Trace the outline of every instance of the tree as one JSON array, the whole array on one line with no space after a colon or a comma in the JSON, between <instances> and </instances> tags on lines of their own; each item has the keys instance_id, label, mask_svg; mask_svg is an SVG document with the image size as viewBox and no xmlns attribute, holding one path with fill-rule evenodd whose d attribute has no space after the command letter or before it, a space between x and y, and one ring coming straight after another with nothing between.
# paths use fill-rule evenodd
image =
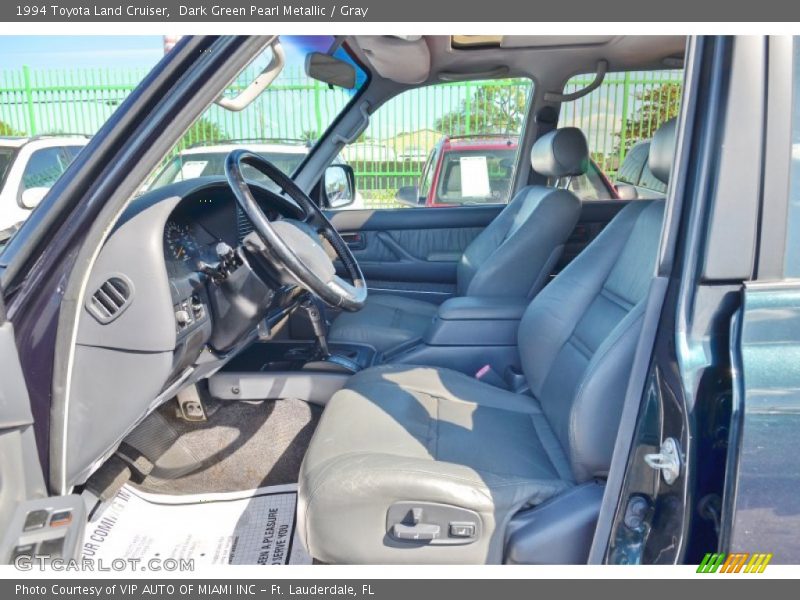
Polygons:
<instances>
[{"instance_id":1,"label":"tree","mask_svg":"<svg viewBox=\"0 0 800 600\"><path fill-rule=\"evenodd\" d=\"M0 121L0 136L9 136L7 137L22 136L26 134L21 131L16 130L10 125L6 122Z\"/></svg>"},{"instance_id":2,"label":"tree","mask_svg":"<svg viewBox=\"0 0 800 600\"><path fill-rule=\"evenodd\" d=\"M523 123L527 103L528 85L500 85L491 83L480 85L471 97L462 101L458 109L444 115L435 121L434 128L446 135L457 135L495 133L518 135Z\"/></svg>"},{"instance_id":3,"label":"tree","mask_svg":"<svg viewBox=\"0 0 800 600\"><path fill-rule=\"evenodd\" d=\"M207 118L203 117L196 121L184 135L180 143L180 147L184 148L189 146L196 145L202 142L218 142L226 140L228 137L225 131L216 123Z\"/></svg>"},{"instance_id":4,"label":"tree","mask_svg":"<svg viewBox=\"0 0 800 600\"><path fill-rule=\"evenodd\" d=\"M636 93L636 109L633 115L625 121L622 131L615 134L619 139L618 147L624 143L624 151L627 152L633 145L642 140L650 139L661 124L679 114L682 87L680 83L664 83Z\"/></svg>"}]
</instances>

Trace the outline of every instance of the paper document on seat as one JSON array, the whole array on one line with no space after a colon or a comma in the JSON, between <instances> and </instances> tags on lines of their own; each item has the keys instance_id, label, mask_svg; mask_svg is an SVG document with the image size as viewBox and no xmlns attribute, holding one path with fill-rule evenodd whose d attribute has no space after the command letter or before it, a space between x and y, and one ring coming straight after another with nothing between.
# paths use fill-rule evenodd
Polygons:
<instances>
[{"instance_id":1,"label":"paper document on seat","mask_svg":"<svg viewBox=\"0 0 800 600\"><path fill-rule=\"evenodd\" d=\"M145 493L126 484L112 500L101 508L88 524L84 541L83 558L102 559L105 565L115 559L139 559L144 566L150 559L193 559L195 567L217 564L311 564L311 559L298 540L295 529L297 486L293 484L240 492L184 495L166 495Z\"/></svg>"}]
</instances>

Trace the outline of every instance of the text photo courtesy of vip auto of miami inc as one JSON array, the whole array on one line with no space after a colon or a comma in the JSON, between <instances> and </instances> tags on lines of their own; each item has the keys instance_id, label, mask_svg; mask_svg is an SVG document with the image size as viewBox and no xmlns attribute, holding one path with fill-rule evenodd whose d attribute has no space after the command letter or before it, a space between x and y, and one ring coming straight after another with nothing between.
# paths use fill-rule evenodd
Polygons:
<instances>
[{"instance_id":1,"label":"text photo courtesy of vip auto of miami inc","mask_svg":"<svg viewBox=\"0 0 800 600\"><path fill-rule=\"evenodd\" d=\"M0 559L9 591L17 596L402 596L434 593L445 584L483 593L543 576L576 588L606 574L633 580L670 577L670 586L754 579L765 585L798 575L800 482L793 460L800 372L800 89L800 37L731 25L732 35L707 35L697 23L594 25L588 30L524 31L510 23L444 25L408 35L374 8L344 15L344 4L310 7L165 4L79 6L67 17L51 6L3 13L13 28L0 35ZM271 36L253 30L253 18L270 25Z\"/></svg>"}]
</instances>

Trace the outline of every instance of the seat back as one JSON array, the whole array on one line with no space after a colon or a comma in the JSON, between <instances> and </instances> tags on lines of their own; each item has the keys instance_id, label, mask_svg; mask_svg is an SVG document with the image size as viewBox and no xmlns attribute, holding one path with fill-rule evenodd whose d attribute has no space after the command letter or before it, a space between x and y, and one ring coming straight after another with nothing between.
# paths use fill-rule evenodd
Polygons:
<instances>
[{"instance_id":1,"label":"seat back","mask_svg":"<svg viewBox=\"0 0 800 600\"><path fill-rule=\"evenodd\" d=\"M573 260L533 301L522 318L518 338L522 366L532 392L541 404L544 414L569 458L575 480L582 481L605 475L609 467L633 359L641 328L648 290L654 273L662 226L665 201L632 201L578 257ZM674 128L673 124L659 131L651 142L650 156L655 159L650 169L663 181L667 182L674 146Z\"/></svg>"},{"instance_id":2,"label":"seat back","mask_svg":"<svg viewBox=\"0 0 800 600\"><path fill-rule=\"evenodd\" d=\"M457 275L457 293L461 296L494 296L533 297L545 283L579 217L581 203L571 191L543 186L526 186L517 193L511 201L483 232L467 247L460 260ZM589 165L587 142L583 133L578 128L563 128L544 135L535 143L531 153L532 168L541 174L558 179L583 174Z\"/></svg>"}]
</instances>

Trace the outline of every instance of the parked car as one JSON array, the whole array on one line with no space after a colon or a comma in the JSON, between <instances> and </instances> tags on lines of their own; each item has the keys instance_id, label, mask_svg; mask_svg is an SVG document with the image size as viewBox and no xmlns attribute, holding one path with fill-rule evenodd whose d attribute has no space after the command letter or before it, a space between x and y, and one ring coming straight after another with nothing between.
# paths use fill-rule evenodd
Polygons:
<instances>
[{"instance_id":1,"label":"parked car","mask_svg":"<svg viewBox=\"0 0 800 600\"><path fill-rule=\"evenodd\" d=\"M393 162L399 159L394 149L382 143L375 141L365 141L348 145L343 152L343 158L353 163L358 162Z\"/></svg>"},{"instance_id":2,"label":"parked car","mask_svg":"<svg viewBox=\"0 0 800 600\"><path fill-rule=\"evenodd\" d=\"M666 193L666 186L653 175L648 164L648 158L650 146L650 141L642 141L635 144L627 153L617 173L615 184L619 197L626 199L645 199L661 197Z\"/></svg>"},{"instance_id":3,"label":"parked car","mask_svg":"<svg viewBox=\"0 0 800 600\"><path fill-rule=\"evenodd\" d=\"M119 551L152 552L149 540L179 520L185 534L168 547L194 547L215 502L194 501L190 511L154 499L128 527L103 525L103 513L125 492L213 497L280 485L289 515L279 544L276 521L236 511L228 530L215 530L207 561L249 544L251 565L298 552L327 564L693 564L753 553L777 563L800 563L800 474L794 454L800 422L800 158L791 152L800 142L800 38L750 36L614 35L588 45L531 36L482 40L476 48L455 50L448 36L347 36L297 40L292 56L325 66L319 80L362 82L290 179L259 158L250 165L280 181L292 202L258 184L244 185L240 149L228 154L226 176L190 177L135 196L145 179L187 127L264 48L281 42L278 37L186 36L162 59L131 101L123 103L0 254L0 401L1 561L51 554L78 559L84 549L110 548L107 535L117 535ZM663 199L585 203L546 184L536 186L537 202L454 207L447 210L329 211L322 179L346 140L356 138L371 107L383 105L412 79L428 86L442 63L461 77L485 75L486 64L501 64L567 103L594 87L556 95L573 73L659 69L678 62L687 66L680 116L661 125L651 141L647 166L669 191ZM531 138L538 172L554 180L569 178L588 157L573 135L549 128ZM529 130L553 103L537 93L524 111ZM506 165L483 147L487 173L467 181L486 192L489 161L504 180ZM353 178L335 179L335 194L352 198ZM80 545L85 531L105 527L93 548ZM314 336L297 334L289 321L296 317L309 324ZM326 313L338 338L328 345ZM437 156L429 176L448 169ZM337 59L334 52L353 52L360 60ZM323 42L332 54L317 56Z\"/></svg>"},{"instance_id":4,"label":"parked car","mask_svg":"<svg viewBox=\"0 0 800 600\"><path fill-rule=\"evenodd\" d=\"M142 191L150 191L177 182L199 177L224 176L224 163L229 153L236 149L245 149L258 154L269 161L287 175L291 175L310 152L309 144L301 140L282 140L278 141L252 140L231 140L220 143L199 144L182 151L170 160L156 175L150 184L144 187ZM277 186L257 170L245 165L242 170L246 178L259 183L276 192ZM363 200L360 195L346 200L337 194L342 199L338 201L332 195L331 200L333 208L362 208ZM340 156L333 164L347 165L346 161Z\"/></svg>"},{"instance_id":5,"label":"parked car","mask_svg":"<svg viewBox=\"0 0 800 600\"><path fill-rule=\"evenodd\" d=\"M39 135L31 137L0 137L0 232L14 228L28 217L30 211L38 205L42 198L88 141L88 136L71 136L61 135ZM0 233L0 244L2 241L2 233Z\"/></svg>"},{"instance_id":6,"label":"parked car","mask_svg":"<svg viewBox=\"0 0 800 600\"><path fill-rule=\"evenodd\" d=\"M481 134L472 136L444 136L430 152L417 185L401 187L396 194L396 199L404 204L414 206L443 207L471 204L507 203L518 149L518 138L514 136ZM581 199L613 199L618 197L615 187L592 159L587 173L570 179L567 187Z\"/></svg>"}]
</instances>

